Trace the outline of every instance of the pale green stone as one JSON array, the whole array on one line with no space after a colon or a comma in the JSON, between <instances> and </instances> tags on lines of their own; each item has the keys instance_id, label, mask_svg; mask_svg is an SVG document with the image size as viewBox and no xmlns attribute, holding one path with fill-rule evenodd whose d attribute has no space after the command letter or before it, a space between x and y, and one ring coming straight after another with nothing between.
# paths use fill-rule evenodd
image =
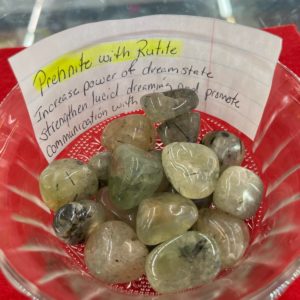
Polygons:
<instances>
[{"instance_id":1,"label":"pale green stone","mask_svg":"<svg viewBox=\"0 0 300 300\"><path fill-rule=\"evenodd\" d=\"M189 231L161 244L153 249L148 256L146 260L146 274L149 282L156 291L161 293L174 292L195 287L213 280L219 272L221 263L220 262L219 250L216 243L213 239L195 231Z\"/></svg>"},{"instance_id":2,"label":"pale green stone","mask_svg":"<svg viewBox=\"0 0 300 300\"><path fill-rule=\"evenodd\" d=\"M113 151L121 144L130 144L135 146L144 150L149 150L153 148L156 140L156 130L149 119L146 116L138 114L134 114L115 119L108 124L103 131L101 139L102 145L104 145L108 150Z\"/></svg>"},{"instance_id":3,"label":"pale green stone","mask_svg":"<svg viewBox=\"0 0 300 300\"><path fill-rule=\"evenodd\" d=\"M85 164L75 159L61 159L52 162L46 167L40 175L39 184L41 195L44 201L49 208L55 211L65 204L74 201L84 199L88 199L92 196L95 195L98 189L98 179L95 171Z\"/></svg>"},{"instance_id":4,"label":"pale green stone","mask_svg":"<svg viewBox=\"0 0 300 300\"><path fill-rule=\"evenodd\" d=\"M108 189L108 187L104 187L99 190L96 199L97 202L101 203L101 204L105 211L105 219L108 220L118 220L122 221L126 223L135 229L136 221L137 207L133 208L134 209L124 210L119 208L112 202Z\"/></svg>"},{"instance_id":5,"label":"pale green stone","mask_svg":"<svg viewBox=\"0 0 300 300\"><path fill-rule=\"evenodd\" d=\"M219 158L220 166L221 172L230 166L240 165L244 159L245 153L245 147L243 143L240 138L239 138L233 134L226 131L212 131L207 133L202 140L202 144L207 146L213 150Z\"/></svg>"},{"instance_id":6,"label":"pale green stone","mask_svg":"<svg viewBox=\"0 0 300 300\"><path fill-rule=\"evenodd\" d=\"M217 209L209 209L205 208L199 210L199 217L195 227L198 231L206 235L214 238L218 246L220 251L221 263L223 268L231 267L238 262L240 258L244 255L249 243L249 231L247 226L244 221L234 216L228 214Z\"/></svg>"},{"instance_id":7,"label":"pale green stone","mask_svg":"<svg viewBox=\"0 0 300 300\"><path fill-rule=\"evenodd\" d=\"M133 229L128 225L120 221L109 221L102 224L92 233L88 239L85 247L84 256L85 262L90 272L96 277L108 283L122 283L131 281L139 278L145 271L145 262L148 251L145 245L142 244L138 239Z\"/></svg>"},{"instance_id":8,"label":"pale green stone","mask_svg":"<svg viewBox=\"0 0 300 300\"><path fill-rule=\"evenodd\" d=\"M136 229L138 237L145 245L155 245L165 241L188 230L196 221L198 217L198 210L194 203L190 200L178 195L170 193L163 193L159 195L145 199L140 204L138 210L136 221Z\"/></svg>"},{"instance_id":9,"label":"pale green stone","mask_svg":"<svg viewBox=\"0 0 300 300\"><path fill-rule=\"evenodd\" d=\"M142 107L149 119L155 122L163 122L170 119L175 118L175 117L191 111L192 109L196 108L199 103L199 99L197 95L194 90L188 89L179 89L170 91L162 92L158 92L145 95L141 98L140 102Z\"/></svg>"},{"instance_id":10,"label":"pale green stone","mask_svg":"<svg viewBox=\"0 0 300 300\"><path fill-rule=\"evenodd\" d=\"M209 196L214 191L219 175L219 162L215 153L207 147L199 144L182 142L177 144L177 142L168 145L163 149L162 158L162 163L166 174L173 187L183 196L190 199L197 199Z\"/></svg>"},{"instance_id":11,"label":"pale green stone","mask_svg":"<svg viewBox=\"0 0 300 300\"><path fill-rule=\"evenodd\" d=\"M163 169L159 160L150 153L131 145L123 144L116 148L113 154L110 171L109 184L109 190L113 203L118 207L122 209L130 209L136 206L144 199L153 195L158 188L162 180L163 174Z\"/></svg>"},{"instance_id":12,"label":"pale green stone","mask_svg":"<svg viewBox=\"0 0 300 300\"><path fill-rule=\"evenodd\" d=\"M260 205L262 199L264 188L262 180L253 172L243 167L237 166L233 166L228 168L223 172L218 181L216 187L213 197L213 201L217 208L229 213L242 219L245 219L254 216Z\"/></svg>"},{"instance_id":13,"label":"pale green stone","mask_svg":"<svg viewBox=\"0 0 300 300\"><path fill-rule=\"evenodd\" d=\"M200 124L200 114L198 113L191 112L179 116L173 119L168 120L163 123L159 126L157 130L160 137L165 146L174 142L191 142L196 143L199 134Z\"/></svg>"},{"instance_id":14,"label":"pale green stone","mask_svg":"<svg viewBox=\"0 0 300 300\"><path fill-rule=\"evenodd\" d=\"M102 182L107 182L108 178L108 173L111 160L111 153L106 151L95 154L96 155L92 156L88 163L89 166L96 172L98 179Z\"/></svg>"}]
</instances>

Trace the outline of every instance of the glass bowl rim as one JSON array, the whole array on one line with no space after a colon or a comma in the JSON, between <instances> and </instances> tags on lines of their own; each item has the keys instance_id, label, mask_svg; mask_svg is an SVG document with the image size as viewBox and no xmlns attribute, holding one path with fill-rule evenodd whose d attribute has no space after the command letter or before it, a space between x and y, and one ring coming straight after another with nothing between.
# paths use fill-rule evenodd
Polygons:
<instances>
[{"instance_id":1,"label":"glass bowl rim","mask_svg":"<svg viewBox=\"0 0 300 300\"><path fill-rule=\"evenodd\" d=\"M244 300L252 300L267 299L268 297L271 299L278 299L286 290L300 275L300 257L294 261L290 264L287 267L284 271L271 282L267 285L245 297L244 296ZM5 277L8 281L13 287L24 295L30 298L35 300L44 299L50 299L47 295L43 294L43 292L36 286L25 278L20 274L15 271L8 261L3 251L0 248L0 270ZM278 60L276 66L279 66L295 80L300 85L300 77L285 65ZM19 86L17 83L4 98L0 105L0 112L4 104L9 100L10 96ZM146 298L149 296L145 296L145 300ZM125 297L129 295L124 295Z\"/></svg>"}]
</instances>

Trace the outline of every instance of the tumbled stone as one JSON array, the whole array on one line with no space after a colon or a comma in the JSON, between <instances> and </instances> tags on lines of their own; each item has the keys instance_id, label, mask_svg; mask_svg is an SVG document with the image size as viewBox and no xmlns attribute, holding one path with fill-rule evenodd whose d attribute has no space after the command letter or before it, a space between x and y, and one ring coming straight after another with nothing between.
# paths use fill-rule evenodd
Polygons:
<instances>
[{"instance_id":1,"label":"tumbled stone","mask_svg":"<svg viewBox=\"0 0 300 300\"><path fill-rule=\"evenodd\" d=\"M166 146L163 150L162 157L162 163L166 174L173 187L183 196L190 199L197 199L209 196L214 190L219 174L219 162L215 153L208 147L198 144L182 142L180 143L175 142Z\"/></svg>"},{"instance_id":2,"label":"tumbled stone","mask_svg":"<svg viewBox=\"0 0 300 300\"><path fill-rule=\"evenodd\" d=\"M154 289L158 292L164 293L167 292L176 292L185 289L192 288L210 281L216 277L220 270L220 257L216 242L211 238L204 235L196 231L189 231L161 244L153 249L148 256L146 262L146 274L149 282Z\"/></svg>"},{"instance_id":3,"label":"tumbled stone","mask_svg":"<svg viewBox=\"0 0 300 300\"><path fill-rule=\"evenodd\" d=\"M101 139L102 145L104 145L107 149L111 151L115 150L118 145L122 144L131 144L141 149L146 150L152 149L155 143L156 139L156 130L150 121L146 116L138 114L133 115L128 115L114 120L107 125L103 131Z\"/></svg>"},{"instance_id":4,"label":"tumbled stone","mask_svg":"<svg viewBox=\"0 0 300 300\"><path fill-rule=\"evenodd\" d=\"M107 182L108 178L108 173L111 160L111 153L107 151L106 151L95 154L94 156L91 157L91 158L88 163L88 164L96 173L99 181L103 182Z\"/></svg>"},{"instance_id":5,"label":"tumbled stone","mask_svg":"<svg viewBox=\"0 0 300 300\"><path fill-rule=\"evenodd\" d=\"M132 145L122 144L116 148L113 154L110 171L109 184L109 190L113 203L118 207L122 209L131 209L138 205L143 199L152 195L158 188L162 180L163 174L163 169L160 161L149 152L147 152Z\"/></svg>"},{"instance_id":6,"label":"tumbled stone","mask_svg":"<svg viewBox=\"0 0 300 300\"><path fill-rule=\"evenodd\" d=\"M53 227L55 232L58 237L64 241L69 244L77 244L85 241L87 238L93 231L97 227L104 222L105 215L103 207L99 204L94 201L90 200L81 200L77 202L71 202L61 207L56 213L53 222Z\"/></svg>"},{"instance_id":7,"label":"tumbled stone","mask_svg":"<svg viewBox=\"0 0 300 300\"><path fill-rule=\"evenodd\" d=\"M220 170L222 171L226 169L227 167L231 166L240 165L244 159L245 153L245 148L243 142L238 137L233 134L226 131L212 131L207 133L202 140L202 143L210 148L215 152L219 159L220 165Z\"/></svg>"},{"instance_id":8,"label":"tumbled stone","mask_svg":"<svg viewBox=\"0 0 300 300\"><path fill-rule=\"evenodd\" d=\"M175 142L191 142L195 143L197 140L199 132L200 120L200 114L195 112L191 112L179 116L173 119L168 120L163 123L159 126L157 130L160 137L162 141L165 145Z\"/></svg>"},{"instance_id":9,"label":"tumbled stone","mask_svg":"<svg viewBox=\"0 0 300 300\"><path fill-rule=\"evenodd\" d=\"M231 267L238 262L238 261L244 254L248 246L249 242L249 231L247 226L244 221L234 216L228 214L217 209L209 209L205 208L199 210L199 217L195 227L200 232L215 239L216 242L220 251L220 256L221 260L222 268L226 268Z\"/></svg>"},{"instance_id":10,"label":"tumbled stone","mask_svg":"<svg viewBox=\"0 0 300 300\"><path fill-rule=\"evenodd\" d=\"M253 172L243 167L237 166L233 166L228 168L223 172L218 181L216 187L213 197L213 201L217 208L229 213L240 218L245 219L255 215L256 212L260 205L262 199L264 187L261 179Z\"/></svg>"},{"instance_id":11,"label":"tumbled stone","mask_svg":"<svg viewBox=\"0 0 300 300\"><path fill-rule=\"evenodd\" d=\"M145 199L140 204L138 210L136 221L136 230L139 240L148 245L155 245L165 241L185 232L195 223L198 217L198 209L192 201L181 196L181 195L169 193L163 193L159 195Z\"/></svg>"},{"instance_id":12,"label":"tumbled stone","mask_svg":"<svg viewBox=\"0 0 300 300\"><path fill-rule=\"evenodd\" d=\"M170 183L167 178L164 171L163 170L163 174L161 182L159 186L156 191L156 193L160 193L169 191L171 187ZM157 150L153 150L149 152L154 155L159 161L162 165L162 151Z\"/></svg>"},{"instance_id":13,"label":"tumbled stone","mask_svg":"<svg viewBox=\"0 0 300 300\"><path fill-rule=\"evenodd\" d=\"M96 194L98 187L98 179L96 173L88 165L84 164L80 161L73 159L61 159L52 162L46 167L40 175L39 184L41 195L44 201L49 208L55 211L65 204L76 200L87 199Z\"/></svg>"},{"instance_id":14,"label":"tumbled stone","mask_svg":"<svg viewBox=\"0 0 300 300\"><path fill-rule=\"evenodd\" d=\"M145 245L144 245L138 240L134 231L130 226L120 221L109 221L104 223L94 231L88 239L85 247L84 258L89 271L96 277L108 283L122 283L131 281L139 278L145 271L145 262L148 251Z\"/></svg>"},{"instance_id":15,"label":"tumbled stone","mask_svg":"<svg viewBox=\"0 0 300 300\"><path fill-rule=\"evenodd\" d=\"M99 191L96 198L96 201L100 203L104 207L105 213L105 219L108 220L118 220L122 221L126 223L135 229L136 221L137 208L130 209L128 210L124 210L119 208L112 202L108 189L108 187L104 187L99 190Z\"/></svg>"},{"instance_id":16,"label":"tumbled stone","mask_svg":"<svg viewBox=\"0 0 300 300\"><path fill-rule=\"evenodd\" d=\"M199 99L197 95L194 90L188 89L179 89L170 91L162 92L157 92L145 95L141 98L140 102L142 107L149 119L155 122L163 122L167 120L175 118L175 117L191 111L192 109L196 108L199 103Z\"/></svg>"}]
</instances>

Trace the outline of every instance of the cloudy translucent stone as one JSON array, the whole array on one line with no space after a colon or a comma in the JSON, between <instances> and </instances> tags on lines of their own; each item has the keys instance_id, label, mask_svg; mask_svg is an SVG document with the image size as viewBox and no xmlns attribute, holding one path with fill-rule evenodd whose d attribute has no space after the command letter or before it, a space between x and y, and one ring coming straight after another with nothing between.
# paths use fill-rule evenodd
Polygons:
<instances>
[{"instance_id":1,"label":"cloudy translucent stone","mask_svg":"<svg viewBox=\"0 0 300 300\"><path fill-rule=\"evenodd\" d=\"M213 197L213 201L217 208L229 213L242 219L245 219L254 216L260 205L262 199L264 188L262 180L252 171L240 166L233 166L228 168L223 172L218 181L216 187Z\"/></svg>"},{"instance_id":2,"label":"cloudy translucent stone","mask_svg":"<svg viewBox=\"0 0 300 300\"><path fill-rule=\"evenodd\" d=\"M148 251L145 245L142 244L138 239L133 229L128 225L120 221L109 221L104 223L91 234L87 241L84 252L84 259L90 273L96 277L108 283L122 283L131 281L139 278L145 271L145 262Z\"/></svg>"},{"instance_id":3,"label":"cloudy translucent stone","mask_svg":"<svg viewBox=\"0 0 300 300\"><path fill-rule=\"evenodd\" d=\"M183 196L190 199L197 199L207 197L214 191L217 180L219 176L219 162L215 153L209 148L203 145L183 142L179 143L175 142L166 146L163 150L162 157L162 163L166 174L173 187Z\"/></svg>"},{"instance_id":4,"label":"cloudy translucent stone","mask_svg":"<svg viewBox=\"0 0 300 300\"><path fill-rule=\"evenodd\" d=\"M188 230L196 221L198 217L198 209L192 201L177 194L169 193L163 193L156 196L145 199L140 203L138 210L136 221L136 230L140 241L147 245L155 245L165 241Z\"/></svg>"},{"instance_id":5,"label":"cloudy translucent stone","mask_svg":"<svg viewBox=\"0 0 300 300\"><path fill-rule=\"evenodd\" d=\"M88 164L96 173L99 181L103 182L107 182L108 178L108 173L111 160L111 153L107 151L105 151L103 152L97 153L91 157L91 158L88 163Z\"/></svg>"},{"instance_id":6,"label":"cloudy translucent stone","mask_svg":"<svg viewBox=\"0 0 300 300\"><path fill-rule=\"evenodd\" d=\"M100 203L103 207L105 211L105 219L108 220L120 220L128 224L135 229L136 221L137 208L126 210L121 209L114 204L111 199L108 189L108 187L104 187L99 190L99 191L96 198L96 201Z\"/></svg>"},{"instance_id":7,"label":"cloudy translucent stone","mask_svg":"<svg viewBox=\"0 0 300 300\"><path fill-rule=\"evenodd\" d=\"M77 244L85 241L87 238L98 226L104 222L105 217L105 213L103 207L98 203L94 201L90 200L80 200L77 202L71 202L61 207L56 213L53 222L53 227L55 232L58 237L64 241L69 244Z\"/></svg>"},{"instance_id":8,"label":"cloudy translucent stone","mask_svg":"<svg viewBox=\"0 0 300 300\"><path fill-rule=\"evenodd\" d=\"M243 143L240 138L229 132L225 131L211 131L204 136L201 143L212 149L217 155L219 159L221 172L227 168L227 167L231 166L240 165L244 159L245 153L245 147Z\"/></svg>"},{"instance_id":9,"label":"cloudy translucent stone","mask_svg":"<svg viewBox=\"0 0 300 300\"><path fill-rule=\"evenodd\" d=\"M219 272L221 264L220 259L219 250L215 241L211 238L196 231L189 231L163 243L153 249L148 256L146 262L146 272L147 278L150 284L157 292L164 293L181 291L182 290L195 287L213 280Z\"/></svg>"},{"instance_id":10,"label":"cloudy translucent stone","mask_svg":"<svg viewBox=\"0 0 300 300\"><path fill-rule=\"evenodd\" d=\"M135 207L144 199L153 195L158 188L162 180L163 174L163 169L160 161L152 154L136 147L132 145L122 144L116 148L113 154L110 170L109 184L108 185L111 198L114 204L121 209L130 209Z\"/></svg>"},{"instance_id":11,"label":"cloudy translucent stone","mask_svg":"<svg viewBox=\"0 0 300 300\"><path fill-rule=\"evenodd\" d=\"M153 148L156 140L156 130L150 121L146 116L138 114L129 115L115 119L108 124L103 131L101 139L102 145L104 145L107 149L111 151L115 150L118 145L122 144L131 144L139 148L144 150L148 150Z\"/></svg>"},{"instance_id":12,"label":"cloudy translucent stone","mask_svg":"<svg viewBox=\"0 0 300 300\"><path fill-rule=\"evenodd\" d=\"M88 166L80 161L73 159L62 159L54 161L47 166L40 175L39 184L41 195L44 201L49 208L55 211L65 204L74 201L84 199L88 199L92 196L95 195L98 189L98 179L95 171Z\"/></svg>"},{"instance_id":13,"label":"cloudy translucent stone","mask_svg":"<svg viewBox=\"0 0 300 300\"><path fill-rule=\"evenodd\" d=\"M195 227L198 231L206 235L214 238L218 246L220 251L221 263L223 268L231 267L238 262L240 258L244 255L249 243L249 231L247 226L244 221L236 217L217 209L211 209L205 208L199 210L199 215L198 220Z\"/></svg>"},{"instance_id":14,"label":"cloudy translucent stone","mask_svg":"<svg viewBox=\"0 0 300 300\"><path fill-rule=\"evenodd\" d=\"M142 96L140 102L143 109L148 117L154 122L163 122L170 119L175 118L175 117L191 111L192 109L196 108L200 100L194 90L188 89L178 89L170 91L162 92L157 92L149 94Z\"/></svg>"},{"instance_id":15,"label":"cloudy translucent stone","mask_svg":"<svg viewBox=\"0 0 300 300\"><path fill-rule=\"evenodd\" d=\"M162 141L165 145L175 142L191 142L196 143L199 134L200 118L200 114L195 112L190 112L185 114L184 114L172 119L166 121L159 126L157 130L160 137Z\"/></svg>"}]
</instances>

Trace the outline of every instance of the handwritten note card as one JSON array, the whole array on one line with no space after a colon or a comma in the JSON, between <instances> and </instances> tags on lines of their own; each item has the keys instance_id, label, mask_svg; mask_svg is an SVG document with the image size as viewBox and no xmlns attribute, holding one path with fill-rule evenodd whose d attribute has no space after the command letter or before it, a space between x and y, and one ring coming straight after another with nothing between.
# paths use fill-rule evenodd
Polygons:
<instances>
[{"instance_id":1,"label":"handwritten note card","mask_svg":"<svg viewBox=\"0 0 300 300\"><path fill-rule=\"evenodd\" d=\"M238 25L229 24L219 20L187 16L160 15L124 20L99 22L81 26L61 32L39 42L10 59L10 62L23 93L36 137L42 151L49 162L53 160L65 146L80 134L108 117L140 108L139 99L145 93L188 87L193 89L198 93L200 100L198 109L228 122L253 139L255 135L270 91L274 70L281 48L281 40L273 35L254 29Z\"/></svg>"}]
</instances>

